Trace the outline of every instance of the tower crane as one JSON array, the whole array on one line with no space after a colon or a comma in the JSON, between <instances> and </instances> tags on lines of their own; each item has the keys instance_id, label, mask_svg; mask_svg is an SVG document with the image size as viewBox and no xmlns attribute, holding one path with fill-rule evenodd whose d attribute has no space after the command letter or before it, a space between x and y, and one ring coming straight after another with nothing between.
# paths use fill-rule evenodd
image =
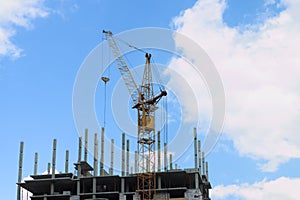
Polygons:
<instances>
[{"instance_id":1,"label":"tower crane","mask_svg":"<svg viewBox=\"0 0 300 200\"><path fill-rule=\"evenodd\" d=\"M146 60L142 82L140 86L137 85L132 75L116 41L111 31L107 31L103 30L103 32L110 48L123 80L134 104L132 108L137 110L138 117L137 118L138 131L137 136L137 150L139 159L138 163L137 182L137 192L140 196L140 200L149 200L155 197L156 179L155 170L155 111L157 108L157 104L163 96L167 95L166 91L161 89L159 94L155 95L154 92L152 78L152 72L150 62L151 58L151 54L147 53L145 54Z\"/></svg>"}]
</instances>

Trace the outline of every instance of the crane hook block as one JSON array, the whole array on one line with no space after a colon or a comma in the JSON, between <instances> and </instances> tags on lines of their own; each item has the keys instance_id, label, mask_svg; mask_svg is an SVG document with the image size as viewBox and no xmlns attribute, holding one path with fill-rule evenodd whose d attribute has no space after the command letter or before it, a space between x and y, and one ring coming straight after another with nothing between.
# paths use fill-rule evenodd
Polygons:
<instances>
[{"instance_id":1,"label":"crane hook block","mask_svg":"<svg viewBox=\"0 0 300 200\"><path fill-rule=\"evenodd\" d=\"M106 83L110 80L108 77L101 77L102 81Z\"/></svg>"}]
</instances>

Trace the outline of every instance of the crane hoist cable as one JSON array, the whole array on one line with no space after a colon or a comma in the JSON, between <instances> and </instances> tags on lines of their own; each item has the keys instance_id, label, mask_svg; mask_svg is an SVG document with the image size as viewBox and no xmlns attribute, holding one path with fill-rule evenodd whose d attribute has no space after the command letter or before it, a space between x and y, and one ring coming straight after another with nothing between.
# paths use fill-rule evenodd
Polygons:
<instances>
[{"instance_id":1,"label":"crane hoist cable","mask_svg":"<svg viewBox=\"0 0 300 200\"><path fill-rule=\"evenodd\" d=\"M158 67L154 59L152 57L153 63L152 61L153 65L152 63L153 67L153 72L155 76L154 76L157 80L160 91L161 91L165 90L164 86L162 82L162 80L159 74L160 74L158 68Z\"/></svg>"},{"instance_id":2,"label":"crane hoist cable","mask_svg":"<svg viewBox=\"0 0 300 200\"><path fill-rule=\"evenodd\" d=\"M105 129L106 123L106 109L107 93L107 86L106 86L107 84L110 80L110 67L108 67L108 76L104 76L104 75L101 77L101 79L104 83L104 98L103 115L103 126ZM103 68L103 57L104 49L104 45L102 45L102 64L101 66L102 70L102 74L104 74ZM105 40L104 35L102 35L102 40Z\"/></svg>"}]
</instances>

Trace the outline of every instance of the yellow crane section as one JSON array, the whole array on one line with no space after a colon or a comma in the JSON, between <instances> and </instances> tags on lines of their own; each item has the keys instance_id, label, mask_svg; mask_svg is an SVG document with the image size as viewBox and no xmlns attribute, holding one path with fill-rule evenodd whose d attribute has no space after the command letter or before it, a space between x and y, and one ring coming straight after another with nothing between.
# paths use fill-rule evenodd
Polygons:
<instances>
[{"instance_id":1,"label":"yellow crane section","mask_svg":"<svg viewBox=\"0 0 300 200\"><path fill-rule=\"evenodd\" d=\"M155 96L153 87L151 65L150 66L151 54L147 53L145 54L146 60L142 82L142 84L138 87L130 71L115 39L111 31L103 31L114 58L125 84L134 103L133 108L138 110L138 119L137 150L139 159L137 177L137 192L142 200L149 200L155 197L156 182L155 169L156 171L155 156L155 111L158 107L156 105L162 97L167 95L166 90L161 90L159 94Z\"/></svg>"}]
</instances>

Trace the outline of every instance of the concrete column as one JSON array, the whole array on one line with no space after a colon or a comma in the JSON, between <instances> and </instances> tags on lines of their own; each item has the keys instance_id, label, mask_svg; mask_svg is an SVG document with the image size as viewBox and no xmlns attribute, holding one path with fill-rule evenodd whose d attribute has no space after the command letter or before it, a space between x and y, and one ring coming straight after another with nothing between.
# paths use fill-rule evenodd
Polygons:
<instances>
[{"instance_id":1,"label":"concrete column","mask_svg":"<svg viewBox=\"0 0 300 200\"><path fill-rule=\"evenodd\" d=\"M195 173L195 189L198 189L199 187L199 178L198 173Z\"/></svg>"},{"instance_id":2,"label":"concrete column","mask_svg":"<svg viewBox=\"0 0 300 200\"><path fill-rule=\"evenodd\" d=\"M125 191L125 180L123 176L121 179L121 193L124 193Z\"/></svg>"},{"instance_id":3,"label":"concrete column","mask_svg":"<svg viewBox=\"0 0 300 200\"><path fill-rule=\"evenodd\" d=\"M81 166L79 163L77 173L77 195L80 195L80 185L81 171Z\"/></svg>"},{"instance_id":4,"label":"concrete column","mask_svg":"<svg viewBox=\"0 0 300 200\"><path fill-rule=\"evenodd\" d=\"M164 171L167 171L167 164L168 166L167 157L167 145L168 144L164 143Z\"/></svg>"},{"instance_id":5,"label":"concrete column","mask_svg":"<svg viewBox=\"0 0 300 200\"><path fill-rule=\"evenodd\" d=\"M50 175L51 165L51 163L48 163L47 174Z\"/></svg>"},{"instance_id":6,"label":"concrete column","mask_svg":"<svg viewBox=\"0 0 300 200\"><path fill-rule=\"evenodd\" d=\"M82 166L78 165L77 174L77 195L81 194L80 193L80 183L81 171L81 167ZM81 162L82 158L81 159L82 151L82 137L79 137L78 153L78 163Z\"/></svg>"},{"instance_id":7,"label":"concrete column","mask_svg":"<svg viewBox=\"0 0 300 200\"><path fill-rule=\"evenodd\" d=\"M126 174L128 177L129 173L129 163L130 161L129 156L130 144L129 140L125 141L127 142L126 145L127 146L126 149Z\"/></svg>"},{"instance_id":8,"label":"concrete column","mask_svg":"<svg viewBox=\"0 0 300 200\"><path fill-rule=\"evenodd\" d=\"M126 190L124 191L129 192L129 185L127 184L125 184Z\"/></svg>"},{"instance_id":9,"label":"concrete column","mask_svg":"<svg viewBox=\"0 0 300 200\"><path fill-rule=\"evenodd\" d=\"M85 129L85 140L84 155L84 161L87 162L88 150L88 129Z\"/></svg>"},{"instance_id":10,"label":"concrete column","mask_svg":"<svg viewBox=\"0 0 300 200\"><path fill-rule=\"evenodd\" d=\"M65 160L66 158L65 163L65 173L68 173L69 165L69 152L70 151L66 150L66 153L65 158L66 156Z\"/></svg>"},{"instance_id":11,"label":"concrete column","mask_svg":"<svg viewBox=\"0 0 300 200\"><path fill-rule=\"evenodd\" d=\"M161 144L160 135L160 131L158 131L157 135L158 149L157 153L158 159L158 166L157 164L158 172L162 171L161 170Z\"/></svg>"},{"instance_id":12,"label":"concrete column","mask_svg":"<svg viewBox=\"0 0 300 200\"><path fill-rule=\"evenodd\" d=\"M158 180L158 189L161 189L161 176L157 176Z\"/></svg>"},{"instance_id":13,"label":"concrete column","mask_svg":"<svg viewBox=\"0 0 300 200\"><path fill-rule=\"evenodd\" d=\"M95 196L96 190L96 179L94 176L93 181L93 187L92 185L93 189L93 197L92 195L93 199L96 199L96 194Z\"/></svg>"},{"instance_id":14,"label":"concrete column","mask_svg":"<svg viewBox=\"0 0 300 200\"><path fill-rule=\"evenodd\" d=\"M82 158L81 159L82 151L82 137L79 137L78 151L78 162L80 162Z\"/></svg>"},{"instance_id":15,"label":"concrete column","mask_svg":"<svg viewBox=\"0 0 300 200\"><path fill-rule=\"evenodd\" d=\"M55 178L56 162L56 151L57 141L55 138L53 141L53 147L52 162L52 174L51 178L53 179ZM54 193L54 183L51 183L50 192L51 195L55 194Z\"/></svg>"},{"instance_id":16,"label":"concrete column","mask_svg":"<svg viewBox=\"0 0 300 200\"><path fill-rule=\"evenodd\" d=\"M205 175L205 155L203 151L202 154L202 163L203 173L201 174Z\"/></svg>"},{"instance_id":17,"label":"concrete column","mask_svg":"<svg viewBox=\"0 0 300 200\"><path fill-rule=\"evenodd\" d=\"M34 175L37 175L38 167L38 154L36 151L34 161Z\"/></svg>"},{"instance_id":18,"label":"concrete column","mask_svg":"<svg viewBox=\"0 0 300 200\"><path fill-rule=\"evenodd\" d=\"M111 142L111 161L110 166L111 164L109 172L111 176L112 174L113 176L114 162L114 139L112 139Z\"/></svg>"},{"instance_id":19,"label":"concrete column","mask_svg":"<svg viewBox=\"0 0 300 200\"><path fill-rule=\"evenodd\" d=\"M199 139L198 142L198 157L199 171L201 175L201 156L202 158L201 153L201 143Z\"/></svg>"},{"instance_id":20,"label":"concrete column","mask_svg":"<svg viewBox=\"0 0 300 200\"><path fill-rule=\"evenodd\" d=\"M138 153L139 152L135 151L135 159L134 168L135 166L134 172L137 173L138 173Z\"/></svg>"},{"instance_id":21,"label":"concrete column","mask_svg":"<svg viewBox=\"0 0 300 200\"><path fill-rule=\"evenodd\" d=\"M98 174L98 135L96 132L94 135L94 176L97 176Z\"/></svg>"},{"instance_id":22,"label":"concrete column","mask_svg":"<svg viewBox=\"0 0 300 200\"><path fill-rule=\"evenodd\" d=\"M197 169L198 167L198 163L197 165L198 160L197 155L198 154L197 147L197 130L198 129L194 128L194 168Z\"/></svg>"},{"instance_id":23,"label":"concrete column","mask_svg":"<svg viewBox=\"0 0 300 200\"><path fill-rule=\"evenodd\" d=\"M19 160L19 164L18 179L18 183L21 183L22 179L22 175L23 159L24 144L23 140L21 143L20 141L20 145ZM18 186L17 189L17 200L21 200L21 196L20 194L21 190L20 186Z\"/></svg>"},{"instance_id":24,"label":"concrete column","mask_svg":"<svg viewBox=\"0 0 300 200\"><path fill-rule=\"evenodd\" d=\"M55 138L53 141L53 147L52 162L52 178L55 178L55 174L56 164L56 151L57 141Z\"/></svg>"},{"instance_id":25,"label":"concrete column","mask_svg":"<svg viewBox=\"0 0 300 200\"><path fill-rule=\"evenodd\" d=\"M169 157L170 161L169 160L170 163L170 171L173 170L172 156L172 154L169 155L170 159Z\"/></svg>"},{"instance_id":26,"label":"concrete column","mask_svg":"<svg viewBox=\"0 0 300 200\"><path fill-rule=\"evenodd\" d=\"M206 170L206 175L208 181L208 162L206 162L206 168L205 166Z\"/></svg>"},{"instance_id":27,"label":"concrete column","mask_svg":"<svg viewBox=\"0 0 300 200\"><path fill-rule=\"evenodd\" d=\"M126 175L125 174L125 133L122 133L122 176Z\"/></svg>"},{"instance_id":28,"label":"concrete column","mask_svg":"<svg viewBox=\"0 0 300 200\"><path fill-rule=\"evenodd\" d=\"M105 134L104 135L105 130L103 126L101 132L101 154L100 169L100 175L103 176L104 174L104 144L105 146L104 142L104 138Z\"/></svg>"}]
</instances>

